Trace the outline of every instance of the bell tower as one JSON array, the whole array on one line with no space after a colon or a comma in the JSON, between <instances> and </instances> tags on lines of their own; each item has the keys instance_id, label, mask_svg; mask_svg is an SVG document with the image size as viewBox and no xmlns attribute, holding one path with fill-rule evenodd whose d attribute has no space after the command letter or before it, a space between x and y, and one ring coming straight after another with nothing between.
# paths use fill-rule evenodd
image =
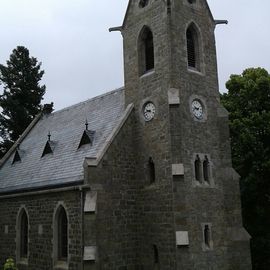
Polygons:
<instances>
[{"instance_id":1,"label":"bell tower","mask_svg":"<svg viewBox=\"0 0 270 270\"><path fill-rule=\"evenodd\" d=\"M220 104L219 99L215 41L214 32L217 24L223 22L214 20L206 0L130 0L124 21L121 29L124 45L125 103L134 103L134 143L136 147L137 163L136 180L139 191L136 198L136 204L138 216L137 236L138 248L138 261L143 269L198 269L202 270L217 269L250 269L249 236L242 226L238 179L237 173L232 169L227 117L227 112Z\"/></svg>"}]
</instances>

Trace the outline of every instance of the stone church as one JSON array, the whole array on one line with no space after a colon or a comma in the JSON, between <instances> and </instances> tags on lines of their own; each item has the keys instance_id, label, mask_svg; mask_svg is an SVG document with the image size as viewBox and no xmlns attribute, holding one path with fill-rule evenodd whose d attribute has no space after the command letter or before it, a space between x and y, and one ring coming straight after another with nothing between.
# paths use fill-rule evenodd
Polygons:
<instances>
[{"instance_id":1,"label":"stone church","mask_svg":"<svg viewBox=\"0 0 270 270\"><path fill-rule=\"evenodd\" d=\"M216 25L225 21L214 20L206 0L130 0L122 26L111 28L110 31L120 31L123 37L125 82L124 87L53 113L48 106L36 117L0 163L0 265L10 256L15 259L19 270L44 270L59 269L82 270L246 270L251 269L249 243L249 235L242 226L239 184L239 175L232 169L227 111L221 106L219 98L215 41L214 33Z\"/></svg>"}]
</instances>

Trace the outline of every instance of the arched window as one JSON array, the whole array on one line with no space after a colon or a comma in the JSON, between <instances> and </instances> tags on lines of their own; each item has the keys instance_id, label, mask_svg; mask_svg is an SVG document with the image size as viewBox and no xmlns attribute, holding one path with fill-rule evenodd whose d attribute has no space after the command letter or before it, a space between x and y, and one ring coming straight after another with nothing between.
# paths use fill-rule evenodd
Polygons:
<instances>
[{"instance_id":1,"label":"arched window","mask_svg":"<svg viewBox=\"0 0 270 270\"><path fill-rule=\"evenodd\" d=\"M144 27L139 37L138 49L139 57L139 74L142 75L147 72L153 69L154 69L154 48L153 35L151 31L148 27Z\"/></svg>"},{"instance_id":2,"label":"arched window","mask_svg":"<svg viewBox=\"0 0 270 270\"><path fill-rule=\"evenodd\" d=\"M28 245L29 229L29 225L28 216L25 209L23 207L18 214L17 223L17 261L27 261L28 255Z\"/></svg>"},{"instance_id":3,"label":"arched window","mask_svg":"<svg viewBox=\"0 0 270 270\"><path fill-rule=\"evenodd\" d=\"M148 165L149 175L150 182L151 184L155 182L155 177L156 179L155 172L155 165L153 160L151 156L148 161Z\"/></svg>"},{"instance_id":4,"label":"arched window","mask_svg":"<svg viewBox=\"0 0 270 270\"><path fill-rule=\"evenodd\" d=\"M209 161L207 156L205 156L205 158L203 162L203 171L204 181L208 182L209 184L210 174L209 165Z\"/></svg>"},{"instance_id":5,"label":"arched window","mask_svg":"<svg viewBox=\"0 0 270 270\"><path fill-rule=\"evenodd\" d=\"M194 24L191 24L188 28L186 32L187 52L188 67L192 69L196 69L196 70L200 71L200 54L199 45L198 32Z\"/></svg>"},{"instance_id":6,"label":"arched window","mask_svg":"<svg viewBox=\"0 0 270 270\"><path fill-rule=\"evenodd\" d=\"M68 248L68 225L66 212L64 208L62 207L60 207L58 219L58 259L61 260L67 260Z\"/></svg>"},{"instance_id":7,"label":"arched window","mask_svg":"<svg viewBox=\"0 0 270 270\"><path fill-rule=\"evenodd\" d=\"M68 256L68 223L67 214L65 209L61 204L57 209L55 214L54 221L54 260L56 264L57 262L58 261L63 262L67 262Z\"/></svg>"},{"instance_id":8,"label":"arched window","mask_svg":"<svg viewBox=\"0 0 270 270\"><path fill-rule=\"evenodd\" d=\"M153 245L154 260L154 264L159 264L159 254L158 250L157 245Z\"/></svg>"},{"instance_id":9,"label":"arched window","mask_svg":"<svg viewBox=\"0 0 270 270\"><path fill-rule=\"evenodd\" d=\"M149 2L149 0L140 0L139 5L140 8L143 8L147 6Z\"/></svg>"},{"instance_id":10,"label":"arched window","mask_svg":"<svg viewBox=\"0 0 270 270\"><path fill-rule=\"evenodd\" d=\"M20 238L20 257L23 258L27 258L28 250L28 218L26 213L24 209L21 216L21 226L20 231L21 229Z\"/></svg>"},{"instance_id":11,"label":"arched window","mask_svg":"<svg viewBox=\"0 0 270 270\"><path fill-rule=\"evenodd\" d=\"M204 242L205 246L209 248L210 246L210 242L211 238L209 225L205 225L204 228Z\"/></svg>"},{"instance_id":12,"label":"arched window","mask_svg":"<svg viewBox=\"0 0 270 270\"><path fill-rule=\"evenodd\" d=\"M195 175L195 177L196 181L201 182L201 161L199 155L197 155L194 163Z\"/></svg>"}]
</instances>

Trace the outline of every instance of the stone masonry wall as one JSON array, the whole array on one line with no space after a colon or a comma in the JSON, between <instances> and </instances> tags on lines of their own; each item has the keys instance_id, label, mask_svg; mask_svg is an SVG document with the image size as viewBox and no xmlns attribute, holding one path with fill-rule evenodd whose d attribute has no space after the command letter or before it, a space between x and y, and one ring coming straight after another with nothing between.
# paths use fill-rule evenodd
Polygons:
<instances>
[{"instance_id":1,"label":"stone masonry wall","mask_svg":"<svg viewBox=\"0 0 270 270\"><path fill-rule=\"evenodd\" d=\"M138 234L139 250L138 257L146 270L159 269L165 270L176 269L175 260L175 250L176 252L173 206L172 183L170 142L169 125L169 111L167 91L170 86L170 51L167 15L167 1L149 1L149 4L144 8L140 8L137 1L131 1L130 7L127 14L123 31L124 45L125 87L126 104L133 102L135 107L134 112L135 117L134 126L134 134L135 138L137 167L136 174L136 181L140 190L137 201L139 217L139 225L137 229ZM154 69L141 76L138 59L141 52L138 45L140 34L146 25L153 33L155 65ZM156 109L154 118L150 121L145 121L142 114L144 104L149 101L155 105ZM149 177L149 170L148 161L151 156L155 165L155 180L152 184Z\"/></svg>"},{"instance_id":2,"label":"stone masonry wall","mask_svg":"<svg viewBox=\"0 0 270 270\"><path fill-rule=\"evenodd\" d=\"M138 240L137 236L138 220L138 215L136 203L138 188L134 175L136 165L136 161L134 157L134 152L136 148L133 141L133 124L134 118L132 113L116 137L98 166L88 168L88 181L92 191L97 191L97 207L96 212L85 226L96 232L84 240L96 245L98 256L95 264L89 265L87 269L118 270L132 270L139 269L137 257L138 253Z\"/></svg>"},{"instance_id":3,"label":"stone masonry wall","mask_svg":"<svg viewBox=\"0 0 270 270\"><path fill-rule=\"evenodd\" d=\"M0 268L2 267L6 259L10 257L16 258L16 217L21 206L24 206L29 216L29 252L28 265L18 265L18 270L49 270L53 269L53 261L52 257L53 251L53 232L52 228L53 224L53 218L54 212L59 202L63 203L67 210L69 243L69 270L76 270L81 269L81 258L82 254L81 249L81 196L79 191L66 191L68 192L42 194L6 199L0 199ZM8 227L8 232L4 230L7 225Z\"/></svg>"}]
</instances>

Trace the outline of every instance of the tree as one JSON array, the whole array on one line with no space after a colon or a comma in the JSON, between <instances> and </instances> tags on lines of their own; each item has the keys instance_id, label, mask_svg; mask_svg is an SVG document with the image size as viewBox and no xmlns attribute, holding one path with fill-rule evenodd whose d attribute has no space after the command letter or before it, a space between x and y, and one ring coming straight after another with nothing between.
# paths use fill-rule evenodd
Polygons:
<instances>
[{"instance_id":1,"label":"tree","mask_svg":"<svg viewBox=\"0 0 270 270\"><path fill-rule=\"evenodd\" d=\"M41 101L45 92L46 88L44 85L40 86L39 83L45 71L40 70L41 65L35 57L30 57L28 49L22 46L18 46L12 53L5 66L0 64L0 84L2 84L4 88L4 92L0 97L0 106L3 110L0 114L0 136L2 139L0 143L0 158L11 146L18 138L29 124L40 111L41 109Z\"/></svg>"},{"instance_id":2,"label":"tree","mask_svg":"<svg viewBox=\"0 0 270 270\"><path fill-rule=\"evenodd\" d=\"M235 168L241 176L240 182L244 225L252 237L251 245L252 253L253 269L262 270L269 269L270 261L270 176L270 75L264 68L250 68L243 71L242 75L231 75L230 79L226 84L229 93L221 95L221 100L226 109L229 111L229 115L233 164Z\"/></svg>"}]
</instances>

